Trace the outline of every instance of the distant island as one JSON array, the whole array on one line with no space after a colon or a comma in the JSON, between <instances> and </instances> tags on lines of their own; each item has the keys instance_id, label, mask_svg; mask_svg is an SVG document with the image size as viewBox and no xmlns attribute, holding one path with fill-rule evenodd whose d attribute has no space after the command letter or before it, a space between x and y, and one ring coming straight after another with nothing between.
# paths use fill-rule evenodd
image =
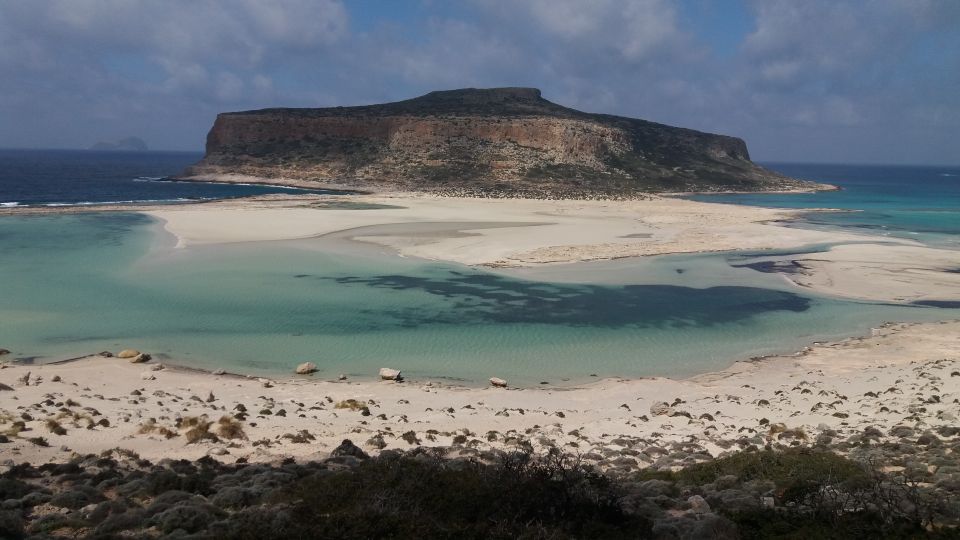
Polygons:
<instances>
[{"instance_id":1,"label":"distant island","mask_svg":"<svg viewBox=\"0 0 960 540\"><path fill-rule=\"evenodd\" d=\"M127 137L114 142L109 142L101 141L96 143L89 148L89 150L108 151L147 151L149 146L141 139L137 137Z\"/></svg>"},{"instance_id":2,"label":"distant island","mask_svg":"<svg viewBox=\"0 0 960 540\"><path fill-rule=\"evenodd\" d=\"M380 191L410 191L469 196L514 196L540 198L628 197L653 192L781 191L822 189L831 187L790 178L752 163L744 140L631 118L582 112L550 102L535 88L497 88L437 91L410 100L378 105L309 109L279 108L219 114L207 137L205 158L182 173L184 179L261 182Z\"/></svg>"}]
</instances>

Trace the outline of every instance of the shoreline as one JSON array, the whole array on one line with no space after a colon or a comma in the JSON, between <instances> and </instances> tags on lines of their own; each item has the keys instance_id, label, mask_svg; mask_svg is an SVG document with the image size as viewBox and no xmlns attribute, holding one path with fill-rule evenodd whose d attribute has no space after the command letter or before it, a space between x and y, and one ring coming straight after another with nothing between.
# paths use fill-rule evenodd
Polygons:
<instances>
[{"instance_id":1,"label":"shoreline","mask_svg":"<svg viewBox=\"0 0 960 540\"><path fill-rule=\"evenodd\" d=\"M590 390L611 383L629 383L641 381L666 380L677 382L708 383L718 381L741 374L747 369L760 368L772 368L777 360L802 358L818 346L836 346L851 342L861 342L889 329L900 329L926 325L951 324L960 325L960 319L949 318L930 322L916 322L890 321L871 327L869 331L831 340L816 340L790 352L762 355L733 360L727 367L686 376L645 375L637 376L605 376L568 384L544 383L508 386L513 390L567 391ZM192 366L166 361L161 362L143 363L147 367L159 364L166 370L178 373L221 377L260 382L267 380L278 384L312 382L338 384L346 381L359 384L375 384L383 381L376 373L338 381L338 376L316 377L314 373L307 377L289 373L282 375L253 374ZM442 388L471 391L486 389L491 385L486 381L470 384L455 382L453 378L443 376L415 378L404 375L402 384L411 385L429 384ZM104 357L97 353L92 353L58 360L34 362L21 362L16 359L0 360L0 370L13 366L24 367L65 366L74 363L114 357Z\"/></svg>"},{"instance_id":2,"label":"shoreline","mask_svg":"<svg viewBox=\"0 0 960 540\"><path fill-rule=\"evenodd\" d=\"M763 445L769 425L806 434L796 442L810 445L818 433L832 432L848 438L871 426L885 433L900 425L912 425L908 410L926 399L923 426L953 425L958 412L952 400L960 395L960 354L960 321L930 323L888 323L863 336L813 344L794 353L739 361L722 370L685 379L647 377L634 379L608 378L571 387L477 388L433 381L329 381L303 375L272 379L150 363L134 364L121 358L83 357L54 365L5 364L0 380L11 389L0 393L0 428L12 442L0 445L0 457L33 462L64 461L75 453L95 453L117 447L131 450L150 460L165 457L195 459L204 455L231 461L239 457L255 462L288 457L308 460L323 457L345 438L351 438L372 454L384 449L408 450L418 446L449 446L454 437L468 433L477 438L476 449L507 449L523 443L534 449L553 445L571 451L605 448L624 438L642 438L652 445L694 444L713 459L748 444ZM178 418L205 416L215 423L222 416L240 416L246 438L188 444L177 429ZM50 432L46 426L52 417L67 430L61 436ZM26 438L44 436L50 447L34 446ZM937 385L938 402L926 401L931 383ZM11 435L14 419L22 419L25 432ZM309 445L297 440L304 431L310 434ZM653 466L656 460L639 460L637 467Z\"/></svg>"},{"instance_id":3,"label":"shoreline","mask_svg":"<svg viewBox=\"0 0 960 540\"><path fill-rule=\"evenodd\" d=\"M760 447L784 433L804 433L787 443L805 445L827 433L853 438L872 425L885 433L907 421L917 394L930 392L926 373L938 372L938 402L927 406L924 426L946 425L957 420L951 400L960 395L960 336L960 321L931 323L890 323L862 336L809 345L791 353L735 361L726 368L681 379L661 377L609 378L564 386L479 388L437 379L398 383L372 380L333 381L299 377L273 378L210 372L188 366L131 363L117 358L85 357L57 364L18 364L0 370L0 381L13 390L0 391L0 429L13 442L0 445L0 457L36 462L65 460L75 452L94 453L114 447L127 448L149 459L163 457L272 460L282 457L315 460L350 437L367 451L449 445L466 436L475 449L558 448L601 456L627 438L655 446L694 445L707 457L750 447ZM557 268L561 264L678 253L691 254L729 250L754 251L757 259L784 259L804 267L801 277L777 272L796 287L802 277L815 293L835 296L839 288L882 299L960 298L960 274L937 270L945 257L952 263L955 254L909 242L863 234L788 228L774 223L807 212L697 202L668 197L631 201L594 201L457 198L398 193L386 195L274 195L149 208L109 208L151 215L169 236L156 235L154 250L266 241L287 241L326 237L378 246L399 255L477 266L501 263L523 269ZM188 443L179 425L186 418L206 418L215 423L223 416L239 418L247 438ZM631 456L636 468L662 465L660 457ZM826 250L801 253L792 251L815 245L830 245ZM27 438L43 436L51 446L35 446ZM65 434L53 432L48 419L63 426ZM897 264L924 269L905 272ZM1 214L24 214L14 208ZM591 269L574 269L588 277ZM887 394L883 388L903 388Z\"/></svg>"},{"instance_id":4,"label":"shoreline","mask_svg":"<svg viewBox=\"0 0 960 540\"><path fill-rule=\"evenodd\" d=\"M391 189L385 185L365 186L353 186L349 184L326 183L289 177L272 178L232 173L210 173L197 175L175 176L170 177L173 181L188 182L221 183L244 185L258 185L312 189L350 191L357 194L380 195L395 193L412 193L401 189ZM813 193L823 191L839 191L844 188L827 183L804 180L811 186L774 190L738 191L734 190L687 192L638 192L635 197L613 198L606 199L601 194L597 194L595 199L581 199L584 200L642 200L647 196L678 197L694 195L725 194L750 194L765 193L776 194L799 193ZM442 196L439 192L426 191L417 193L427 195ZM546 198L541 200L579 200L561 198L553 199Z\"/></svg>"}]
</instances>

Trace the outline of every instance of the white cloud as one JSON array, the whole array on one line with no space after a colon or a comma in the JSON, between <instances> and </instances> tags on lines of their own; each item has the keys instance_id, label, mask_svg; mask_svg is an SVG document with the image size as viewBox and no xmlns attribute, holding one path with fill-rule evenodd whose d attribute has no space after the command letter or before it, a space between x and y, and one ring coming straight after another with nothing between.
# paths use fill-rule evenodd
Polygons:
<instances>
[{"instance_id":1,"label":"white cloud","mask_svg":"<svg viewBox=\"0 0 960 540\"><path fill-rule=\"evenodd\" d=\"M331 0L223 1L189 0L0 0L0 145L78 146L86 144L94 128L100 138L133 134L160 140L153 146L199 146L216 112L271 106L321 106L397 100L439 88L516 85L537 86L553 101L585 110L631 116L745 137L755 156L802 158L811 159L846 152L883 155L883 146L867 144L883 131L912 128L919 148L945 148L960 132L960 3L937 0L753 0L749 5L754 25L737 48L711 51L710 21L701 20L696 32L687 23L703 14L689 11L694 4L660 0L489 0L436 4L442 8L412 22L363 20L360 29L352 29L349 11L360 5ZM841 130L852 144L838 144Z\"/></svg>"}]
</instances>

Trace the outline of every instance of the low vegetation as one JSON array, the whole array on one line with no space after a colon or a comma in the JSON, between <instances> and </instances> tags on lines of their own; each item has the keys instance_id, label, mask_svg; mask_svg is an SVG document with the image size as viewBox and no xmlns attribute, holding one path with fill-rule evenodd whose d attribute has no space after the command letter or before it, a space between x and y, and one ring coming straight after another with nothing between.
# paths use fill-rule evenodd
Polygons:
<instances>
[{"instance_id":1,"label":"low vegetation","mask_svg":"<svg viewBox=\"0 0 960 540\"><path fill-rule=\"evenodd\" d=\"M279 464L223 464L207 456L197 461L167 460L154 465L121 448L95 456L78 457L67 464L15 465L0 475L0 538L21 538L55 532L60 536L105 538L158 536L237 539L306 538L611 538L958 538L960 503L936 486L885 473L873 464L856 462L831 452L795 449L743 452L675 471L641 472L609 477L571 455L485 452L469 458L444 458L451 449L420 447L407 452L388 450L371 459L346 440L330 460L298 464L291 459ZM204 432L213 424L206 419L183 420L182 428ZM71 513L34 511L38 505L70 508Z\"/></svg>"}]
</instances>

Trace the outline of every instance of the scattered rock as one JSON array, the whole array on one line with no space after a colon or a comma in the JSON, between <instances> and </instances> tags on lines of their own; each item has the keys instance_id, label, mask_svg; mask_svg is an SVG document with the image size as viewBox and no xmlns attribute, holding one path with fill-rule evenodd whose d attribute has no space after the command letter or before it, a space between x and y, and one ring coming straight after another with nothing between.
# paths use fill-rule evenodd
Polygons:
<instances>
[{"instance_id":1,"label":"scattered rock","mask_svg":"<svg viewBox=\"0 0 960 540\"><path fill-rule=\"evenodd\" d=\"M317 366L311 362L305 362L297 365L295 372L302 375L311 374L317 372L318 370Z\"/></svg>"},{"instance_id":2,"label":"scattered rock","mask_svg":"<svg viewBox=\"0 0 960 540\"><path fill-rule=\"evenodd\" d=\"M339 374L338 376L338 380L340 381L344 381L348 379L347 375L343 374Z\"/></svg>"},{"instance_id":3,"label":"scattered rock","mask_svg":"<svg viewBox=\"0 0 960 540\"><path fill-rule=\"evenodd\" d=\"M507 387L507 381L503 379L496 377L492 377L488 380L492 386L497 387L503 388Z\"/></svg>"},{"instance_id":4,"label":"scattered rock","mask_svg":"<svg viewBox=\"0 0 960 540\"><path fill-rule=\"evenodd\" d=\"M379 375L382 380L391 380L399 382L402 381L401 371L389 368L381 368L379 371Z\"/></svg>"},{"instance_id":5,"label":"scattered rock","mask_svg":"<svg viewBox=\"0 0 960 540\"><path fill-rule=\"evenodd\" d=\"M150 370L153 371L160 371L165 369L165 365L158 363L150 366Z\"/></svg>"},{"instance_id":6,"label":"scattered rock","mask_svg":"<svg viewBox=\"0 0 960 540\"><path fill-rule=\"evenodd\" d=\"M151 381L156 379L156 377L152 372L148 371L146 372L142 372L140 376L141 379L147 381Z\"/></svg>"},{"instance_id":7,"label":"scattered rock","mask_svg":"<svg viewBox=\"0 0 960 540\"><path fill-rule=\"evenodd\" d=\"M213 371L212 374L218 376L223 375L226 373L225 370L221 369L217 369Z\"/></svg>"},{"instance_id":8,"label":"scattered rock","mask_svg":"<svg viewBox=\"0 0 960 540\"><path fill-rule=\"evenodd\" d=\"M670 415L673 413L673 409L670 405L665 402L657 402L652 404L650 408L650 413L654 416Z\"/></svg>"},{"instance_id":9,"label":"scattered rock","mask_svg":"<svg viewBox=\"0 0 960 540\"><path fill-rule=\"evenodd\" d=\"M10 351L6 349L0 348L0 356L10 354L11 351Z\"/></svg>"},{"instance_id":10,"label":"scattered rock","mask_svg":"<svg viewBox=\"0 0 960 540\"><path fill-rule=\"evenodd\" d=\"M110 358L114 356L112 352L108 351L103 351L99 353L98 352L98 356L106 358Z\"/></svg>"},{"instance_id":11,"label":"scattered rock","mask_svg":"<svg viewBox=\"0 0 960 540\"><path fill-rule=\"evenodd\" d=\"M707 501L701 495L694 495L688 498L687 502L691 505L690 512L699 515L707 514L711 512L711 508Z\"/></svg>"},{"instance_id":12,"label":"scattered rock","mask_svg":"<svg viewBox=\"0 0 960 540\"><path fill-rule=\"evenodd\" d=\"M331 457L337 457L348 456L360 459L368 459L370 456L348 439L344 439L340 445L331 452Z\"/></svg>"}]
</instances>

